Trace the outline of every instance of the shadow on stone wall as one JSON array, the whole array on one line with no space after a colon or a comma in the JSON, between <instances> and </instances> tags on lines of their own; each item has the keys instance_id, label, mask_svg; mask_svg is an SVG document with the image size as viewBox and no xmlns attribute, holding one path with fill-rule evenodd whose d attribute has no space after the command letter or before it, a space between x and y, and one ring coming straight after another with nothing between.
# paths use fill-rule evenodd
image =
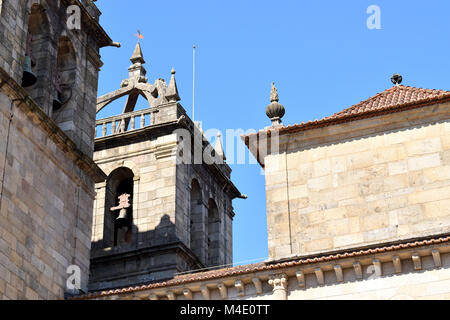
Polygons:
<instances>
[{"instance_id":1,"label":"shadow on stone wall","mask_svg":"<svg viewBox=\"0 0 450 320\"><path fill-rule=\"evenodd\" d=\"M141 232L134 223L131 227L133 232L133 236L130 243L124 243L118 246L112 247L105 247L102 240L98 241L92 243L89 288L90 291L102 290L116 288L146 284L164 280L168 280L174 277L175 273L198 269L202 268L203 266L192 251L176 236L175 229L175 225L170 219L169 215L166 214L161 217L159 224L152 230Z\"/></svg>"}]
</instances>

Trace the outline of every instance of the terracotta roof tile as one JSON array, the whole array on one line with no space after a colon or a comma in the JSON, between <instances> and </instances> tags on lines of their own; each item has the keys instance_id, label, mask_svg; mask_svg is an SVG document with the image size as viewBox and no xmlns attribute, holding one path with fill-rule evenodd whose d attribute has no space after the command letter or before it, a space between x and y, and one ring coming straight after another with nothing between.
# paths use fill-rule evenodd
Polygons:
<instances>
[{"instance_id":1,"label":"terracotta roof tile","mask_svg":"<svg viewBox=\"0 0 450 320\"><path fill-rule=\"evenodd\" d=\"M450 97L450 92L448 91L424 89L405 86L395 86L370 98L340 112L336 113L329 117L323 119L333 119L345 117L351 115L357 115L372 111L376 111L406 105L404 104L418 103L426 101L431 101L447 97Z\"/></svg>"},{"instance_id":2,"label":"terracotta roof tile","mask_svg":"<svg viewBox=\"0 0 450 320\"><path fill-rule=\"evenodd\" d=\"M346 122L353 121L385 114L399 112L410 109L418 108L437 103L450 102L450 91L437 90L417 88L413 87L400 85L392 87L368 99L323 119L305 122L298 124L288 126L278 129L280 134L290 133L324 127ZM248 138L259 133L255 133L242 137L248 147ZM267 131L271 131L270 127Z\"/></svg>"},{"instance_id":3,"label":"terracotta roof tile","mask_svg":"<svg viewBox=\"0 0 450 320\"><path fill-rule=\"evenodd\" d=\"M330 261L346 258L355 257L398 250L403 249L450 242L450 236L428 239L414 241L392 245L382 246L379 247L354 251L349 251L310 258L300 258L285 262L271 263L259 263L203 272L181 275L177 276L173 279L167 281L145 285L92 293L84 296L75 297L74 299L90 299L114 295L114 294L129 293L184 284L192 282L209 280L231 276L235 276L254 272L281 269L287 267L299 266L314 263Z\"/></svg>"}]
</instances>

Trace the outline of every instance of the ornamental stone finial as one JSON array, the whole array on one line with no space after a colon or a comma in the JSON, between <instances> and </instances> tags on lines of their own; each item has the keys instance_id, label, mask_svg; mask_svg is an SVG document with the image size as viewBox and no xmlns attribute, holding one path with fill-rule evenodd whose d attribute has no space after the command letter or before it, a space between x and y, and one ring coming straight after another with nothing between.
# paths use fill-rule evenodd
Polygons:
<instances>
[{"instance_id":1,"label":"ornamental stone finial","mask_svg":"<svg viewBox=\"0 0 450 320\"><path fill-rule=\"evenodd\" d=\"M221 139L221 134L219 131L217 134L217 141L215 147L215 151L218 156L224 161L226 160L226 156L225 156Z\"/></svg>"},{"instance_id":2,"label":"ornamental stone finial","mask_svg":"<svg viewBox=\"0 0 450 320\"><path fill-rule=\"evenodd\" d=\"M166 99L170 102L176 102L181 100L179 96L179 95L176 82L175 77L176 72L174 68L172 68L171 73L171 78L166 94Z\"/></svg>"},{"instance_id":3,"label":"ornamental stone finial","mask_svg":"<svg viewBox=\"0 0 450 320\"><path fill-rule=\"evenodd\" d=\"M266 111L267 116L269 117L272 122L272 126L281 126L282 124L281 118L285 115L285 110L284 106L279 103L279 97L274 83L272 82L271 96L270 97L271 104L267 106Z\"/></svg>"},{"instance_id":4,"label":"ornamental stone finial","mask_svg":"<svg viewBox=\"0 0 450 320\"><path fill-rule=\"evenodd\" d=\"M133 64L128 68L129 74L129 79L125 79L121 84L121 87L125 87L132 84L141 83L145 83L149 80L146 76L147 72L143 65L145 62L139 41L136 46L132 56L130 60Z\"/></svg>"},{"instance_id":5,"label":"ornamental stone finial","mask_svg":"<svg viewBox=\"0 0 450 320\"><path fill-rule=\"evenodd\" d=\"M279 100L279 99L276 87L275 86L274 82L272 82L272 86L270 100L272 102L278 102Z\"/></svg>"},{"instance_id":6,"label":"ornamental stone finial","mask_svg":"<svg viewBox=\"0 0 450 320\"><path fill-rule=\"evenodd\" d=\"M134 64L138 63L145 64L145 62L140 44L139 41L136 46L132 56L130 59L130 61Z\"/></svg>"}]
</instances>

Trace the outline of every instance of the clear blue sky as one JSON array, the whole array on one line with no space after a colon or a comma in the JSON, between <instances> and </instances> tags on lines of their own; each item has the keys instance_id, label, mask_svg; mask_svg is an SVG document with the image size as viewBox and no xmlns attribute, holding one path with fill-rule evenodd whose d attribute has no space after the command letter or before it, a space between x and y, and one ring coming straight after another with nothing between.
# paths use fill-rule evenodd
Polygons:
<instances>
[{"instance_id":1,"label":"clear blue sky","mask_svg":"<svg viewBox=\"0 0 450 320\"><path fill-rule=\"evenodd\" d=\"M105 48L100 51L105 64L100 72L99 95L117 89L122 79L126 79L129 60L135 45L137 29L146 37L141 43L151 84L158 78L170 79L170 70L174 66L182 104L188 113L192 114L192 44L197 44L196 120L203 120L203 128L216 128L224 132L228 128L260 129L271 124L264 112L269 102L270 83L275 80L282 105L286 107L285 124L292 124L324 117L354 104L390 87L390 78L393 73L403 74L403 84L417 87L450 90L450 0L390 0L303 1L231 0L226 1L208 0L182 0L162 1L140 0L101 0L96 2L102 12L101 23L114 41L121 42L122 48ZM236 199L233 204L236 214L234 225L234 262L240 262L267 257L267 236L265 182L258 165L233 165L232 179L240 190L249 196L247 200ZM378 5L381 10L381 30L369 30L366 25L368 5ZM123 106L115 104L103 112L100 117L120 113Z\"/></svg>"}]
</instances>

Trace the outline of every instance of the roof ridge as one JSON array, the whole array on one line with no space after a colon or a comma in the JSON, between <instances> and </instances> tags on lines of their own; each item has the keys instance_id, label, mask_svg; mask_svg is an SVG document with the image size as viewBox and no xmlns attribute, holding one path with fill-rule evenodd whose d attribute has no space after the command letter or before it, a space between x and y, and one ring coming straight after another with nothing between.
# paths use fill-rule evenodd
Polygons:
<instances>
[{"instance_id":1,"label":"roof ridge","mask_svg":"<svg viewBox=\"0 0 450 320\"><path fill-rule=\"evenodd\" d=\"M394 91L393 89L400 87L406 87L401 85L402 86L394 86L384 90L384 91L376 93L376 94L368 98L350 106L325 118L325 119L332 118L333 116L350 110L357 106L361 105L363 103L368 102L374 100L380 96L384 94L389 91Z\"/></svg>"},{"instance_id":2,"label":"roof ridge","mask_svg":"<svg viewBox=\"0 0 450 320\"><path fill-rule=\"evenodd\" d=\"M401 85L397 85L399 86L394 86L376 94L368 99L361 101L339 112L337 112L328 117L323 119L332 119L337 116L340 116L344 114L353 113L353 111L365 105L372 108L374 111L382 109L387 106L389 106L389 102L383 102L383 105L371 106L371 103L375 103L376 101L384 96L388 99L390 94L395 94L396 90L397 91L401 92L398 94L411 95L415 94L416 96L406 102L401 103L396 101L392 106L401 105L405 103L419 103L430 99L434 99L450 95L450 91L447 91L439 89L431 89L416 87ZM398 100L406 100L407 97L394 97ZM436 97L431 97L428 95L433 95Z\"/></svg>"}]
</instances>

